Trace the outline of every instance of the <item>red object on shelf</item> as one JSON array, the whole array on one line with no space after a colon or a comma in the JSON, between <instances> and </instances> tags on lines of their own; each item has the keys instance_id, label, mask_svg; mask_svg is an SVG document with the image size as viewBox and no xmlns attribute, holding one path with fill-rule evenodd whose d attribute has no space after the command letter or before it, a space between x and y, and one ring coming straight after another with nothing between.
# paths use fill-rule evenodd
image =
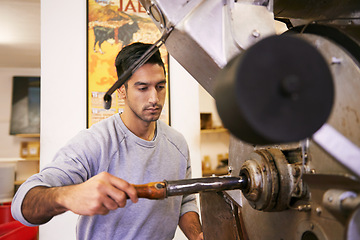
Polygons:
<instances>
[{"instance_id":1,"label":"red object on shelf","mask_svg":"<svg viewBox=\"0 0 360 240\"><path fill-rule=\"evenodd\" d=\"M38 227L29 227L22 224L18 221L10 221L12 222L5 223L0 225L0 240L20 240L18 239L25 240L37 240Z\"/></svg>"},{"instance_id":2,"label":"red object on shelf","mask_svg":"<svg viewBox=\"0 0 360 240\"><path fill-rule=\"evenodd\" d=\"M22 224L18 221L17 221L12 217L11 210L11 202L7 202L5 203L0 203L0 240L37 240L38 231L38 227L29 227Z\"/></svg>"},{"instance_id":3,"label":"red object on shelf","mask_svg":"<svg viewBox=\"0 0 360 240\"><path fill-rule=\"evenodd\" d=\"M6 202L4 203L0 203L0 224L6 223L9 222L14 221L16 220L12 217L11 210L11 202Z\"/></svg>"}]
</instances>

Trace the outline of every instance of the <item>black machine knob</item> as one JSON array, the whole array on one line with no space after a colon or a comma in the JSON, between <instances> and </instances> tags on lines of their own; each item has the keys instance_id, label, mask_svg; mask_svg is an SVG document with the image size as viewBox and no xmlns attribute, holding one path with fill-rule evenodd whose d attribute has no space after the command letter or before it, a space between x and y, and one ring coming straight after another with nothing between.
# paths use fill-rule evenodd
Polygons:
<instances>
[{"instance_id":1,"label":"black machine knob","mask_svg":"<svg viewBox=\"0 0 360 240\"><path fill-rule=\"evenodd\" d=\"M216 101L217 109L224 125L233 135L246 142L256 144L273 144L299 141L312 136L327 120L331 112L334 100L334 87L331 73L326 61L316 48L306 41L298 37L282 35L269 37L260 41L230 61L225 68L221 70L216 78L216 83L214 96Z\"/></svg>"}]
</instances>

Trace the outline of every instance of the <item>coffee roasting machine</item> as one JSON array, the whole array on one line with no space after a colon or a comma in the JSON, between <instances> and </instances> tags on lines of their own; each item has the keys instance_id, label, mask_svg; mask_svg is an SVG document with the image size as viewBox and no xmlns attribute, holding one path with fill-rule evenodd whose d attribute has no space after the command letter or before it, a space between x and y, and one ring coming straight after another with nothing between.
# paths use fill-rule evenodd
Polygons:
<instances>
[{"instance_id":1,"label":"coffee roasting machine","mask_svg":"<svg viewBox=\"0 0 360 240\"><path fill-rule=\"evenodd\" d=\"M164 43L168 51L215 99L218 111L224 125L231 133L229 152L229 176L168 182L153 183L152 190L163 192L154 198L161 198L191 192L200 192L201 210L205 239L293 239L298 240L329 239L360 239L360 0L297 0L139 0L163 35L148 54ZM279 32L278 22L287 27ZM125 74L124 79L141 63ZM109 101L107 93L104 100Z\"/></svg>"}]
</instances>

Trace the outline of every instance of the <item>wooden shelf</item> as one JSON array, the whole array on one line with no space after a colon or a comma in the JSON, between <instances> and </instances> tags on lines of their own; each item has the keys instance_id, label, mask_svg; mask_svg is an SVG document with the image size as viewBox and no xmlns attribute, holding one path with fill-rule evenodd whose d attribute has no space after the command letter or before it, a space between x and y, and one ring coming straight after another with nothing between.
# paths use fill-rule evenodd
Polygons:
<instances>
[{"instance_id":1,"label":"wooden shelf","mask_svg":"<svg viewBox=\"0 0 360 240\"><path fill-rule=\"evenodd\" d=\"M24 158L19 157L15 158L0 158L0 163L2 162L17 163L15 162L26 161L38 161L40 160L39 157L34 157Z\"/></svg>"},{"instance_id":2,"label":"wooden shelf","mask_svg":"<svg viewBox=\"0 0 360 240\"><path fill-rule=\"evenodd\" d=\"M204 176L210 176L215 175L217 176L226 175L228 174L228 170L227 168L223 168L221 169L216 169L207 171L203 171L202 174Z\"/></svg>"},{"instance_id":3,"label":"wooden shelf","mask_svg":"<svg viewBox=\"0 0 360 240\"><path fill-rule=\"evenodd\" d=\"M39 138L40 136L40 134L17 134L14 136L18 137L25 138Z\"/></svg>"},{"instance_id":4,"label":"wooden shelf","mask_svg":"<svg viewBox=\"0 0 360 240\"><path fill-rule=\"evenodd\" d=\"M39 161L40 160L39 157L27 157L25 158L21 158L20 162L21 161Z\"/></svg>"},{"instance_id":5,"label":"wooden shelf","mask_svg":"<svg viewBox=\"0 0 360 240\"><path fill-rule=\"evenodd\" d=\"M215 128L213 129L201 129L201 133L218 133L227 132L229 131L225 128Z\"/></svg>"}]
</instances>

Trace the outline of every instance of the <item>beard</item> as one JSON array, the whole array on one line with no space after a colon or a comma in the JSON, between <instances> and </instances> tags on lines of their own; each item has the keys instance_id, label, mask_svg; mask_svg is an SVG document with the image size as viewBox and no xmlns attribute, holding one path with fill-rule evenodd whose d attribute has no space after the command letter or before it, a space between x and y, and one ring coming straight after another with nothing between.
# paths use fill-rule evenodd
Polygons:
<instances>
[{"instance_id":1,"label":"beard","mask_svg":"<svg viewBox=\"0 0 360 240\"><path fill-rule=\"evenodd\" d=\"M128 104L128 105L130 109L137 117L138 118L145 122L152 122L157 121L160 117L162 111L162 107L164 107L160 104L156 104L150 105L150 104L145 106L139 111L134 108L133 108L131 104Z\"/></svg>"}]
</instances>

